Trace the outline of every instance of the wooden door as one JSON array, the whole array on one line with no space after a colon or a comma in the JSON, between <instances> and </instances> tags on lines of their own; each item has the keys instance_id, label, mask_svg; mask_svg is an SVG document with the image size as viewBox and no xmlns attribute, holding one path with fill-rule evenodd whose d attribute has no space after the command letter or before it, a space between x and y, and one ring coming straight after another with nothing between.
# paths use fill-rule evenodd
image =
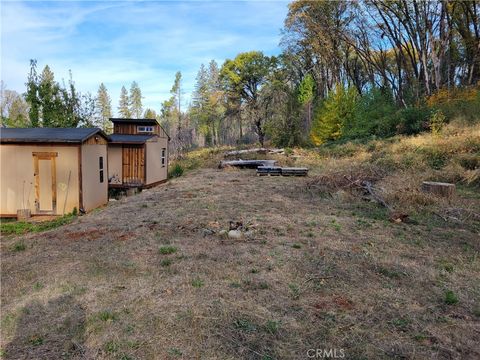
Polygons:
<instances>
[{"instance_id":1,"label":"wooden door","mask_svg":"<svg viewBox=\"0 0 480 360\"><path fill-rule=\"evenodd\" d=\"M145 182L145 150L144 146L138 146L132 145L130 146L123 146L122 151L122 181L124 185L137 186L142 186Z\"/></svg>"},{"instance_id":2,"label":"wooden door","mask_svg":"<svg viewBox=\"0 0 480 360\"><path fill-rule=\"evenodd\" d=\"M56 214L56 202L57 197L56 188L56 158L58 154L53 152L33 152L35 187L35 207L37 213Z\"/></svg>"}]
</instances>

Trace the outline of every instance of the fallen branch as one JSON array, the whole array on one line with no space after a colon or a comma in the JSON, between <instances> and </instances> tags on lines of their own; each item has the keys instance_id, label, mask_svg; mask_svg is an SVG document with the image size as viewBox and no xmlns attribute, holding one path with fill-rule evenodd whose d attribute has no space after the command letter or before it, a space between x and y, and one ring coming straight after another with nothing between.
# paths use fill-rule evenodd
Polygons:
<instances>
[{"instance_id":1,"label":"fallen branch","mask_svg":"<svg viewBox=\"0 0 480 360\"><path fill-rule=\"evenodd\" d=\"M381 197L374 193L372 185L369 181L363 181L361 187L366 190L371 195L373 199L386 208L391 211L393 210Z\"/></svg>"}]
</instances>

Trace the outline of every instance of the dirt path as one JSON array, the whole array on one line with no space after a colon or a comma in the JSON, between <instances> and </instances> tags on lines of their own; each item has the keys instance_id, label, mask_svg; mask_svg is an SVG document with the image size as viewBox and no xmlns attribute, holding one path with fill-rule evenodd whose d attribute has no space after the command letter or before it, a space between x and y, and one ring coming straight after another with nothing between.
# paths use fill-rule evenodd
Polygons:
<instances>
[{"instance_id":1,"label":"dirt path","mask_svg":"<svg viewBox=\"0 0 480 360\"><path fill-rule=\"evenodd\" d=\"M1 298L2 302L2 350L4 358L86 358L131 359L199 358L305 359L309 349L342 349L348 358L407 357L480 357L477 340L480 332L478 312L480 288L474 280L480 274L478 260L471 256L480 250L476 234L460 229L438 228L431 224L409 225L387 223L373 203L364 205L314 197L303 190L304 178L256 177L253 171L202 169L140 194L111 204L102 210L80 217L71 224L48 232L23 236L26 251L16 252L11 250L18 237L2 238ZM228 228L229 221L240 221L254 231L249 239L233 240L211 233ZM446 305L442 299L449 288L461 299L457 305Z\"/></svg>"}]
</instances>

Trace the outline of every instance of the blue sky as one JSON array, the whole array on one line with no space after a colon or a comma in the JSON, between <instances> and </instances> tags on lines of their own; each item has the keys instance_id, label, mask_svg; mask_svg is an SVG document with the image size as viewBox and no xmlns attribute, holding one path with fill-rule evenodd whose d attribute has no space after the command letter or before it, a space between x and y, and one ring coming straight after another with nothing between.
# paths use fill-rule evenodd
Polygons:
<instances>
[{"instance_id":1,"label":"blue sky","mask_svg":"<svg viewBox=\"0 0 480 360\"><path fill-rule=\"evenodd\" d=\"M128 89L132 81L137 81L142 89L144 106L159 111L161 102L168 98L176 70L181 70L187 100L192 90L196 74L201 64L214 59L221 65L225 59L232 58L241 51L260 50L269 55L278 54L283 22L287 13L288 1L106 1L101 2L1 1L1 78L8 89L24 92L29 66L29 59L36 58L40 71L47 63L54 72L57 80L68 79L68 69L72 70L77 90L95 93L100 83L105 82L112 99L112 107L116 110L121 86L125 85Z\"/></svg>"}]
</instances>

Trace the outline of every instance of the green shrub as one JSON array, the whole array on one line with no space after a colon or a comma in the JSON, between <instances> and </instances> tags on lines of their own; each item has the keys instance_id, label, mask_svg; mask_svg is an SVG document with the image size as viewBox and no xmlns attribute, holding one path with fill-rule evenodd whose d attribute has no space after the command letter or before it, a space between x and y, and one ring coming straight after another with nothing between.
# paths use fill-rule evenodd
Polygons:
<instances>
[{"instance_id":1,"label":"green shrub","mask_svg":"<svg viewBox=\"0 0 480 360\"><path fill-rule=\"evenodd\" d=\"M374 88L357 99L353 118L351 123L346 124L344 133L344 137L349 138L361 138L373 136L385 137L394 135L396 131L395 128L395 114L398 108L391 93L378 88Z\"/></svg>"},{"instance_id":2,"label":"green shrub","mask_svg":"<svg viewBox=\"0 0 480 360\"><path fill-rule=\"evenodd\" d=\"M173 178L182 176L184 172L184 168L179 164L175 164L170 170L168 174L169 179L170 178Z\"/></svg>"},{"instance_id":3,"label":"green shrub","mask_svg":"<svg viewBox=\"0 0 480 360\"><path fill-rule=\"evenodd\" d=\"M417 134L429 127L429 121L431 114L431 110L426 107L410 107L403 109L399 110L396 115L396 133L399 134L412 135Z\"/></svg>"}]
</instances>

